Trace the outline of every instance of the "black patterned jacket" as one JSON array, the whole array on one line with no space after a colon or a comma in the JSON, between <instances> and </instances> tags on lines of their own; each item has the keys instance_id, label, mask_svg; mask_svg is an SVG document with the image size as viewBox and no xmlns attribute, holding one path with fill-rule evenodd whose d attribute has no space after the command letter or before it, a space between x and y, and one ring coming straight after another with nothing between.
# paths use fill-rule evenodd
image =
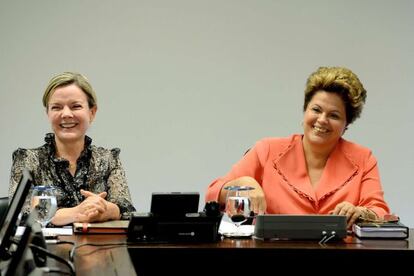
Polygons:
<instances>
[{"instance_id":1,"label":"black patterned jacket","mask_svg":"<svg viewBox=\"0 0 414 276\"><path fill-rule=\"evenodd\" d=\"M55 157L55 142L53 133L47 133L45 139L46 143L42 146L34 149L24 149L20 148L13 152L13 160L10 179L9 194L10 199L14 193L22 174L23 169L26 168L32 173L34 185L50 185L55 187L57 192L57 200L58 208L62 208L75 207L85 199L80 192L80 188L94 193L107 192L106 200L110 201L118 206L123 219L128 219L130 215L135 209L132 203L124 169L119 158L120 149L116 148L110 150L104 148L91 145L92 139L86 135L85 140L85 148L78 159L76 172L74 177L69 171L69 160ZM23 208L23 213L26 217L30 210L30 193Z\"/></svg>"}]
</instances>

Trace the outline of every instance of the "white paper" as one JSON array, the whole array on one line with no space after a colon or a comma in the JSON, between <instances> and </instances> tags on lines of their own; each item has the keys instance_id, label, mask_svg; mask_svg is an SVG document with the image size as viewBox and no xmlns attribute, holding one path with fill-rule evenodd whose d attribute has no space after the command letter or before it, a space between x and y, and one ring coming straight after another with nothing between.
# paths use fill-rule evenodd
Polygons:
<instances>
[{"instance_id":1,"label":"white paper","mask_svg":"<svg viewBox=\"0 0 414 276\"><path fill-rule=\"evenodd\" d=\"M234 224L231 222L230 222L223 218L220 224L219 231L220 234L225 235L232 235L229 233L239 233L244 236L253 235L254 231L254 225L241 225L238 227Z\"/></svg>"},{"instance_id":2,"label":"white paper","mask_svg":"<svg viewBox=\"0 0 414 276\"><path fill-rule=\"evenodd\" d=\"M67 228L65 227L63 228L46 228L42 229L43 234L45 237L50 236L57 236L72 235L73 233L72 227ZM20 225L17 229L15 236L20 236L23 234L25 227L21 226Z\"/></svg>"}]
</instances>

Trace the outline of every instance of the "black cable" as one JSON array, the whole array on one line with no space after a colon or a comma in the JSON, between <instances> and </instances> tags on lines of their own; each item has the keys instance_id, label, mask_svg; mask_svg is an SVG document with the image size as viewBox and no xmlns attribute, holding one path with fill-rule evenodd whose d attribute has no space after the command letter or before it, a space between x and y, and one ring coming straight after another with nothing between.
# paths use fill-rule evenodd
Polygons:
<instances>
[{"instance_id":1,"label":"black cable","mask_svg":"<svg viewBox=\"0 0 414 276\"><path fill-rule=\"evenodd\" d=\"M70 244L74 246L75 244L75 242L69 241L67 241L57 240L56 244Z\"/></svg>"},{"instance_id":2,"label":"black cable","mask_svg":"<svg viewBox=\"0 0 414 276\"><path fill-rule=\"evenodd\" d=\"M54 240L47 239L46 242L46 244L71 244L73 247L75 244L76 243L69 241L64 241L57 239L52 239Z\"/></svg>"},{"instance_id":3,"label":"black cable","mask_svg":"<svg viewBox=\"0 0 414 276\"><path fill-rule=\"evenodd\" d=\"M70 275L75 275L75 268L72 262L66 260L61 257L54 254L40 246L34 245L35 244L31 244L28 246L32 249L38 250L44 253L48 256L66 265L70 270Z\"/></svg>"},{"instance_id":4,"label":"black cable","mask_svg":"<svg viewBox=\"0 0 414 276\"><path fill-rule=\"evenodd\" d=\"M116 246L114 247L121 246L125 246L131 244L127 242L123 242L121 243L103 243L99 244L95 243L84 243L73 247L70 252L69 257L70 261L72 261L73 263L74 259L75 251L80 248L86 246L104 247L111 246Z\"/></svg>"}]
</instances>

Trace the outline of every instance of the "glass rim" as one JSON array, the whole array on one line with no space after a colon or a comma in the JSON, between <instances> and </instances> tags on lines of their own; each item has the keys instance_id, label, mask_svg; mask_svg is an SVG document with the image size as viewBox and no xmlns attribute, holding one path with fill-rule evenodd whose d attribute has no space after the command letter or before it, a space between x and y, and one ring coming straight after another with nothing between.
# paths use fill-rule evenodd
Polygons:
<instances>
[{"instance_id":1,"label":"glass rim","mask_svg":"<svg viewBox=\"0 0 414 276\"><path fill-rule=\"evenodd\" d=\"M231 191L248 191L253 190L256 188L249 186L228 186L223 188L226 190Z\"/></svg>"},{"instance_id":2,"label":"glass rim","mask_svg":"<svg viewBox=\"0 0 414 276\"><path fill-rule=\"evenodd\" d=\"M33 189L40 190L56 189L55 188L55 187L50 185L36 185L38 186L33 186Z\"/></svg>"}]
</instances>

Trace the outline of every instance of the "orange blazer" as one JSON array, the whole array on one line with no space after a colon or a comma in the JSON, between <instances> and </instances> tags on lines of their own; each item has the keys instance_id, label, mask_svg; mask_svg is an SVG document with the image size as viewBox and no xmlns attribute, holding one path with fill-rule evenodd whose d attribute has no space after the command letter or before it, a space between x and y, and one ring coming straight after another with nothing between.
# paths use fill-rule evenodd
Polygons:
<instances>
[{"instance_id":1,"label":"orange blazer","mask_svg":"<svg viewBox=\"0 0 414 276\"><path fill-rule=\"evenodd\" d=\"M344 201L348 201L356 206L364 206L375 212L380 218L389 213L389 208L384 199L384 193L381 186L377 162L370 150L359 145L352 143L341 138L336 147L329 157L319 183L315 190L311 185L308 175L302 143L302 135L293 135L286 138L266 138L261 140L237 163L233 167L228 174L215 180L209 185L206 195L206 201L217 201L223 185L227 182L243 176L254 177L264 190L267 206L266 212L270 214L327 214L334 209L337 204Z\"/></svg>"}]
</instances>

